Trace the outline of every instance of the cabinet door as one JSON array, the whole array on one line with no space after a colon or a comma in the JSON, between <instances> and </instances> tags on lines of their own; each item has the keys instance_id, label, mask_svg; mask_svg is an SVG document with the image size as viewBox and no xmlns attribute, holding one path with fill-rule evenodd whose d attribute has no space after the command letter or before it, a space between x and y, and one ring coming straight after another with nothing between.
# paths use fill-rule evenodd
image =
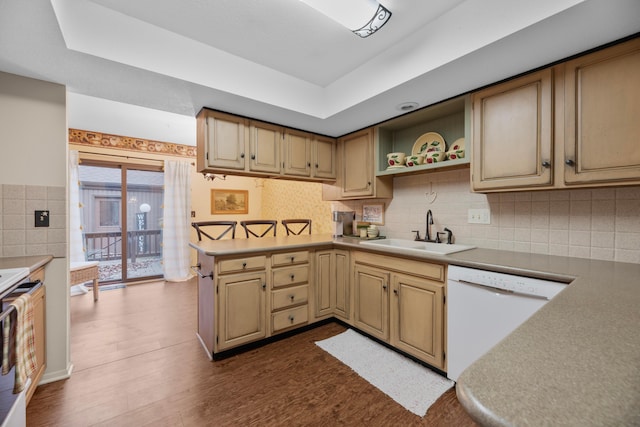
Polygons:
<instances>
[{"instance_id":1,"label":"cabinet door","mask_svg":"<svg viewBox=\"0 0 640 427\"><path fill-rule=\"evenodd\" d=\"M198 144L198 148L204 143L204 166L207 168L215 168L234 169L241 170L245 169L245 153L247 145L246 120L242 118L221 113L205 111L204 117L206 117L204 135L205 141ZM201 156L199 149L198 156ZM202 120L199 115L198 120Z\"/></svg>"},{"instance_id":2,"label":"cabinet door","mask_svg":"<svg viewBox=\"0 0 640 427\"><path fill-rule=\"evenodd\" d=\"M327 250L316 252L316 274L315 287L316 291L315 312L316 318L333 314L340 316L347 321L349 317L349 252L342 250Z\"/></svg>"},{"instance_id":3,"label":"cabinet door","mask_svg":"<svg viewBox=\"0 0 640 427\"><path fill-rule=\"evenodd\" d=\"M250 121L250 160L249 167L251 171L263 172L280 173L281 169L280 160L280 155L281 143L283 136L283 130L281 127L265 123Z\"/></svg>"},{"instance_id":4,"label":"cabinet door","mask_svg":"<svg viewBox=\"0 0 640 427\"><path fill-rule=\"evenodd\" d=\"M219 278L218 285L219 299L217 349L222 350L257 340L266 337L266 296L266 276L264 272L223 276Z\"/></svg>"},{"instance_id":5,"label":"cabinet door","mask_svg":"<svg viewBox=\"0 0 640 427\"><path fill-rule=\"evenodd\" d=\"M290 175L305 177L311 177L311 137L309 134L292 130L287 130L284 135L283 148L284 159L283 166L283 174Z\"/></svg>"},{"instance_id":6,"label":"cabinet door","mask_svg":"<svg viewBox=\"0 0 640 427\"><path fill-rule=\"evenodd\" d=\"M339 250L335 250L335 258L334 267L336 280L335 284L335 305L334 314L348 321L350 317L349 306L349 291L350 277L349 273L350 269L349 255L349 251Z\"/></svg>"},{"instance_id":7,"label":"cabinet door","mask_svg":"<svg viewBox=\"0 0 640 427\"><path fill-rule=\"evenodd\" d=\"M354 274L354 326L375 337L387 341L389 338L389 297L388 293L389 281L389 273L385 271L370 267L356 264Z\"/></svg>"},{"instance_id":8,"label":"cabinet door","mask_svg":"<svg viewBox=\"0 0 640 427\"><path fill-rule=\"evenodd\" d=\"M636 181L640 179L640 38L626 43L569 61L565 65L565 159L564 178L566 184L575 184L597 182Z\"/></svg>"},{"instance_id":9,"label":"cabinet door","mask_svg":"<svg viewBox=\"0 0 640 427\"><path fill-rule=\"evenodd\" d=\"M370 128L365 130L352 134L341 139L339 145L342 158L341 169L341 197L347 197L370 196L374 194L373 181L374 166L373 149L373 134Z\"/></svg>"},{"instance_id":10,"label":"cabinet door","mask_svg":"<svg viewBox=\"0 0 640 427\"><path fill-rule=\"evenodd\" d=\"M335 139L316 136L313 142L313 158L314 160L312 165L313 171L313 176L317 178L336 179L336 143Z\"/></svg>"},{"instance_id":11,"label":"cabinet door","mask_svg":"<svg viewBox=\"0 0 640 427\"><path fill-rule=\"evenodd\" d=\"M44 285L43 285L32 294L33 320L33 328L35 345L36 361L36 369L34 373L31 377L32 382L27 392L26 399L27 405L35 391L35 390L43 375L46 368L46 309L46 290Z\"/></svg>"},{"instance_id":12,"label":"cabinet door","mask_svg":"<svg viewBox=\"0 0 640 427\"><path fill-rule=\"evenodd\" d=\"M444 321L443 306L444 284L401 274L393 274L392 279L392 285L393 293L391 303L391 344L399 349L419 358L433 366L444 369Z\"/></svg>"},{"instance_id":13,"label":"cabinet door","mask_svg":"<svg viewBox=\"0 0 640 427\"><path fill-rule=\"evenodd\" d=\"M546 69L486 89L473 94L473 144L472 181L474 190L493 190L528 187L553 186L552 161L552 127L553 119L552 98L553 92L552 69Z\"/></svg>"},{"instance_id":14,"label":"cabinet door","mask_svg":"<svg viewBox=\"0 0 640 427\"><path fill-rule=\"evenodd\" d=\"M326 251L320 251L316 253L316 265L315 288L315 314L316 318L332 314L334 306L333 300L335 289L335 281L334 277L335 271L333 264L333 256L334 252L331 249Z\"/></svg>"}]
</instances>

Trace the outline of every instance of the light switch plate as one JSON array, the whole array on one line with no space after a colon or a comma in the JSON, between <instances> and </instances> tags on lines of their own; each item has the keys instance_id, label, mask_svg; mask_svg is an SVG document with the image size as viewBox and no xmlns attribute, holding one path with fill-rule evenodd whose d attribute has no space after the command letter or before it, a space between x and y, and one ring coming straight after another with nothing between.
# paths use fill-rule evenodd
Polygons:
<instances>
[{"instance_id":1,"label":"light switch plate","mask_svg":"<svg viewBox=\"0 0 640 427\"><path fill-rule=\"evenodd\" d=\"M49 210L36 210L35 213L35 227L49 227Z\"/></svg>"},{"instance_id":2,"label":"light switch plate","mask_svg":"<svg viewBox=\"0 0 640 427\"><path fill-rule=\"evenodd\" d=\"M468 209L468 223L483 224L490 224L490 209Z\"/></svg>"}]
</instances>

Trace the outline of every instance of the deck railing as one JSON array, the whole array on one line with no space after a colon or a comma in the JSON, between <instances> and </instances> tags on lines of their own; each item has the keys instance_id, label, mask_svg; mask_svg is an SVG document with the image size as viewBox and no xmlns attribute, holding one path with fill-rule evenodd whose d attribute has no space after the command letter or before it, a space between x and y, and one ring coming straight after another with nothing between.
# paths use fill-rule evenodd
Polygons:
<instances>
[{"instance_id":1,"label":"deck railing","mask_svg":"<svg viewBox=\"0 0 640 427\"><path fill-rule=\"evenodd\" d=\"M117 232L90 232L84 233L85 246L87 253L87 260L92 261L106 261L122 258L122 232ZM127 243L127 254L133 263L138 257L149 257L160 256L162 252L161 244L162 240L161 230L137 230L127 232L126 245Z\"/></svg>"}]
</instances>

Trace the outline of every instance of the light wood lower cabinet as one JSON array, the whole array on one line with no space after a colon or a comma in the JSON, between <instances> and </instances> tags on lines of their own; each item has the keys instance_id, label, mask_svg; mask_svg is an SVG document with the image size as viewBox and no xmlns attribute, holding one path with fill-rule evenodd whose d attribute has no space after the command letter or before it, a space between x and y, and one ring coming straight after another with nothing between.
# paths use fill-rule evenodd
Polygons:
<instances>
[{"instance_id":1,"label":"light wood lower cabinet","mask_svg":"<svg viewBox=\"0 0 640 427\"><path fill-rule=\"evenodd\" d=\"M391 275L392 284L391 305L390 303L391 332L390 343L397 348L443 370L444 367L444 283L397 273Z\"/></svg>"},{"instance_id":2,"label":"light wood lower cabinet","mask_svg":"<svg viewBox=\"0 0 640 427\"><path fill-rule=\"evenodd\" d=\"M198 256L198 335L210 358L222 351L267 337L267 255L240 257L216 258L199 251Z\"/></svg>"},{"instance_id":3,"label":"light wood lower cabinet","mask_svg":"<svg viewBox=\"0 0 640 427\"><path fill-rule=\"evenodd\" d=\"M349 303L350 288L349 273L349 251L331 249L316 252L315 263L316 274L315 275L315 288L316 292L315 305L315 317L320 318L334 315L344 320L350 320Z\"/></svg>"},{"instance_id":4,"label":"light wood lower cabinet","mask_svg":"<svg viewBox=\"0 0 640 427\"><path fill-rule=\"evenodd\" d=\"M26 403L28 404L36 389L46 369L46 295L44 267L42 267L30 274L30 281L39 280L44 284L32 294L32 300L35 342L36 362L36 369L34 373L31 377L31 384L26 394Z\"/></svg>"},{"instance_id":5,"label":"light wood lower cabinet","mask_svg":"<svg viewBox=\"0 0 640 427\"><path fill-rule=\"evenodd\" d=\"M309 290L310 268L308 251L296 251L279 253L271 255L271 262L272 266L271 275L271 333L275 334L308 324L309 318Z\"/></svg>"},{"instance_id":6,"label":"light wood lower cabinet","mask_svg":"<svg viewBox=\"0 0 640 427\"><path fill-rule=\"evenodd\" d=\"M444 313L445 295L445 265L361 252L352 253L354 276L354 326L359 329L437 368L445 370L445 317Z\"/></svg>"},{"instance_id":7,"label":"light wood lower cabinet","mask_svg":"<svg viewBox=\"0 0 640 427\"><path fill-rule=\"evenodd\" d=\"M354 268L354 285L353 283L355 301L354 312L354 326L371 335L387 342L389 338L389 279L390 273L384 270L364 265L356 264Z\"/></svg>"},{"instance_id":8,"label":"light wood lower cabinet","mask_svg":"<svg viewBox=\"0 0 640 427\"><path fill-rule=\"evenodd\" d=\"M214 257L198 252L198 335L212 359L218 353L302 327L317 321L334 317L437 368L445 370L445 320L444 307L446 268L440 264L366 252L337 249L321 249L314 251L281 251L241 257Z\"/></svg>"},{"instance_id":9,"label":"light wood lower cabinet","mask_svg":"<svg viewBox=\"0 0 640 427\"><path fill-rule=\"evenodd\" d=\"M265 320L266 304L266 273L262 271L253 273L239 274L220 277L218 281L219 302L218 306L219 312L218 349L223 350L267 337L266 336L266 324Z\"/></svg>"}]
</instances>

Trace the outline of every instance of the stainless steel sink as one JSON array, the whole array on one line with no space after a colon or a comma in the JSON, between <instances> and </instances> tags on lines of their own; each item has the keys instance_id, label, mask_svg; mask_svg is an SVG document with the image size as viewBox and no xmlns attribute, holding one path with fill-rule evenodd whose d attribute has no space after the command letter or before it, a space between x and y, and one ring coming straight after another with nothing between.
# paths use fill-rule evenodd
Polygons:
<instances>
[{"instance_id":1,"label":"stainless steel sink","mask_svg":"<svg viewBox=\"0 0 640 427\"><path fill-rule=\"evenodd\" d=\"M392 248L405 250L420 253L428 253L444 255L463 251L475 248L477 246L468 245L439 243L416 241L401 239L381 239L379 240L365 241L360 243L363 245L382 248Z\"/></svg>"}]
</instances>

